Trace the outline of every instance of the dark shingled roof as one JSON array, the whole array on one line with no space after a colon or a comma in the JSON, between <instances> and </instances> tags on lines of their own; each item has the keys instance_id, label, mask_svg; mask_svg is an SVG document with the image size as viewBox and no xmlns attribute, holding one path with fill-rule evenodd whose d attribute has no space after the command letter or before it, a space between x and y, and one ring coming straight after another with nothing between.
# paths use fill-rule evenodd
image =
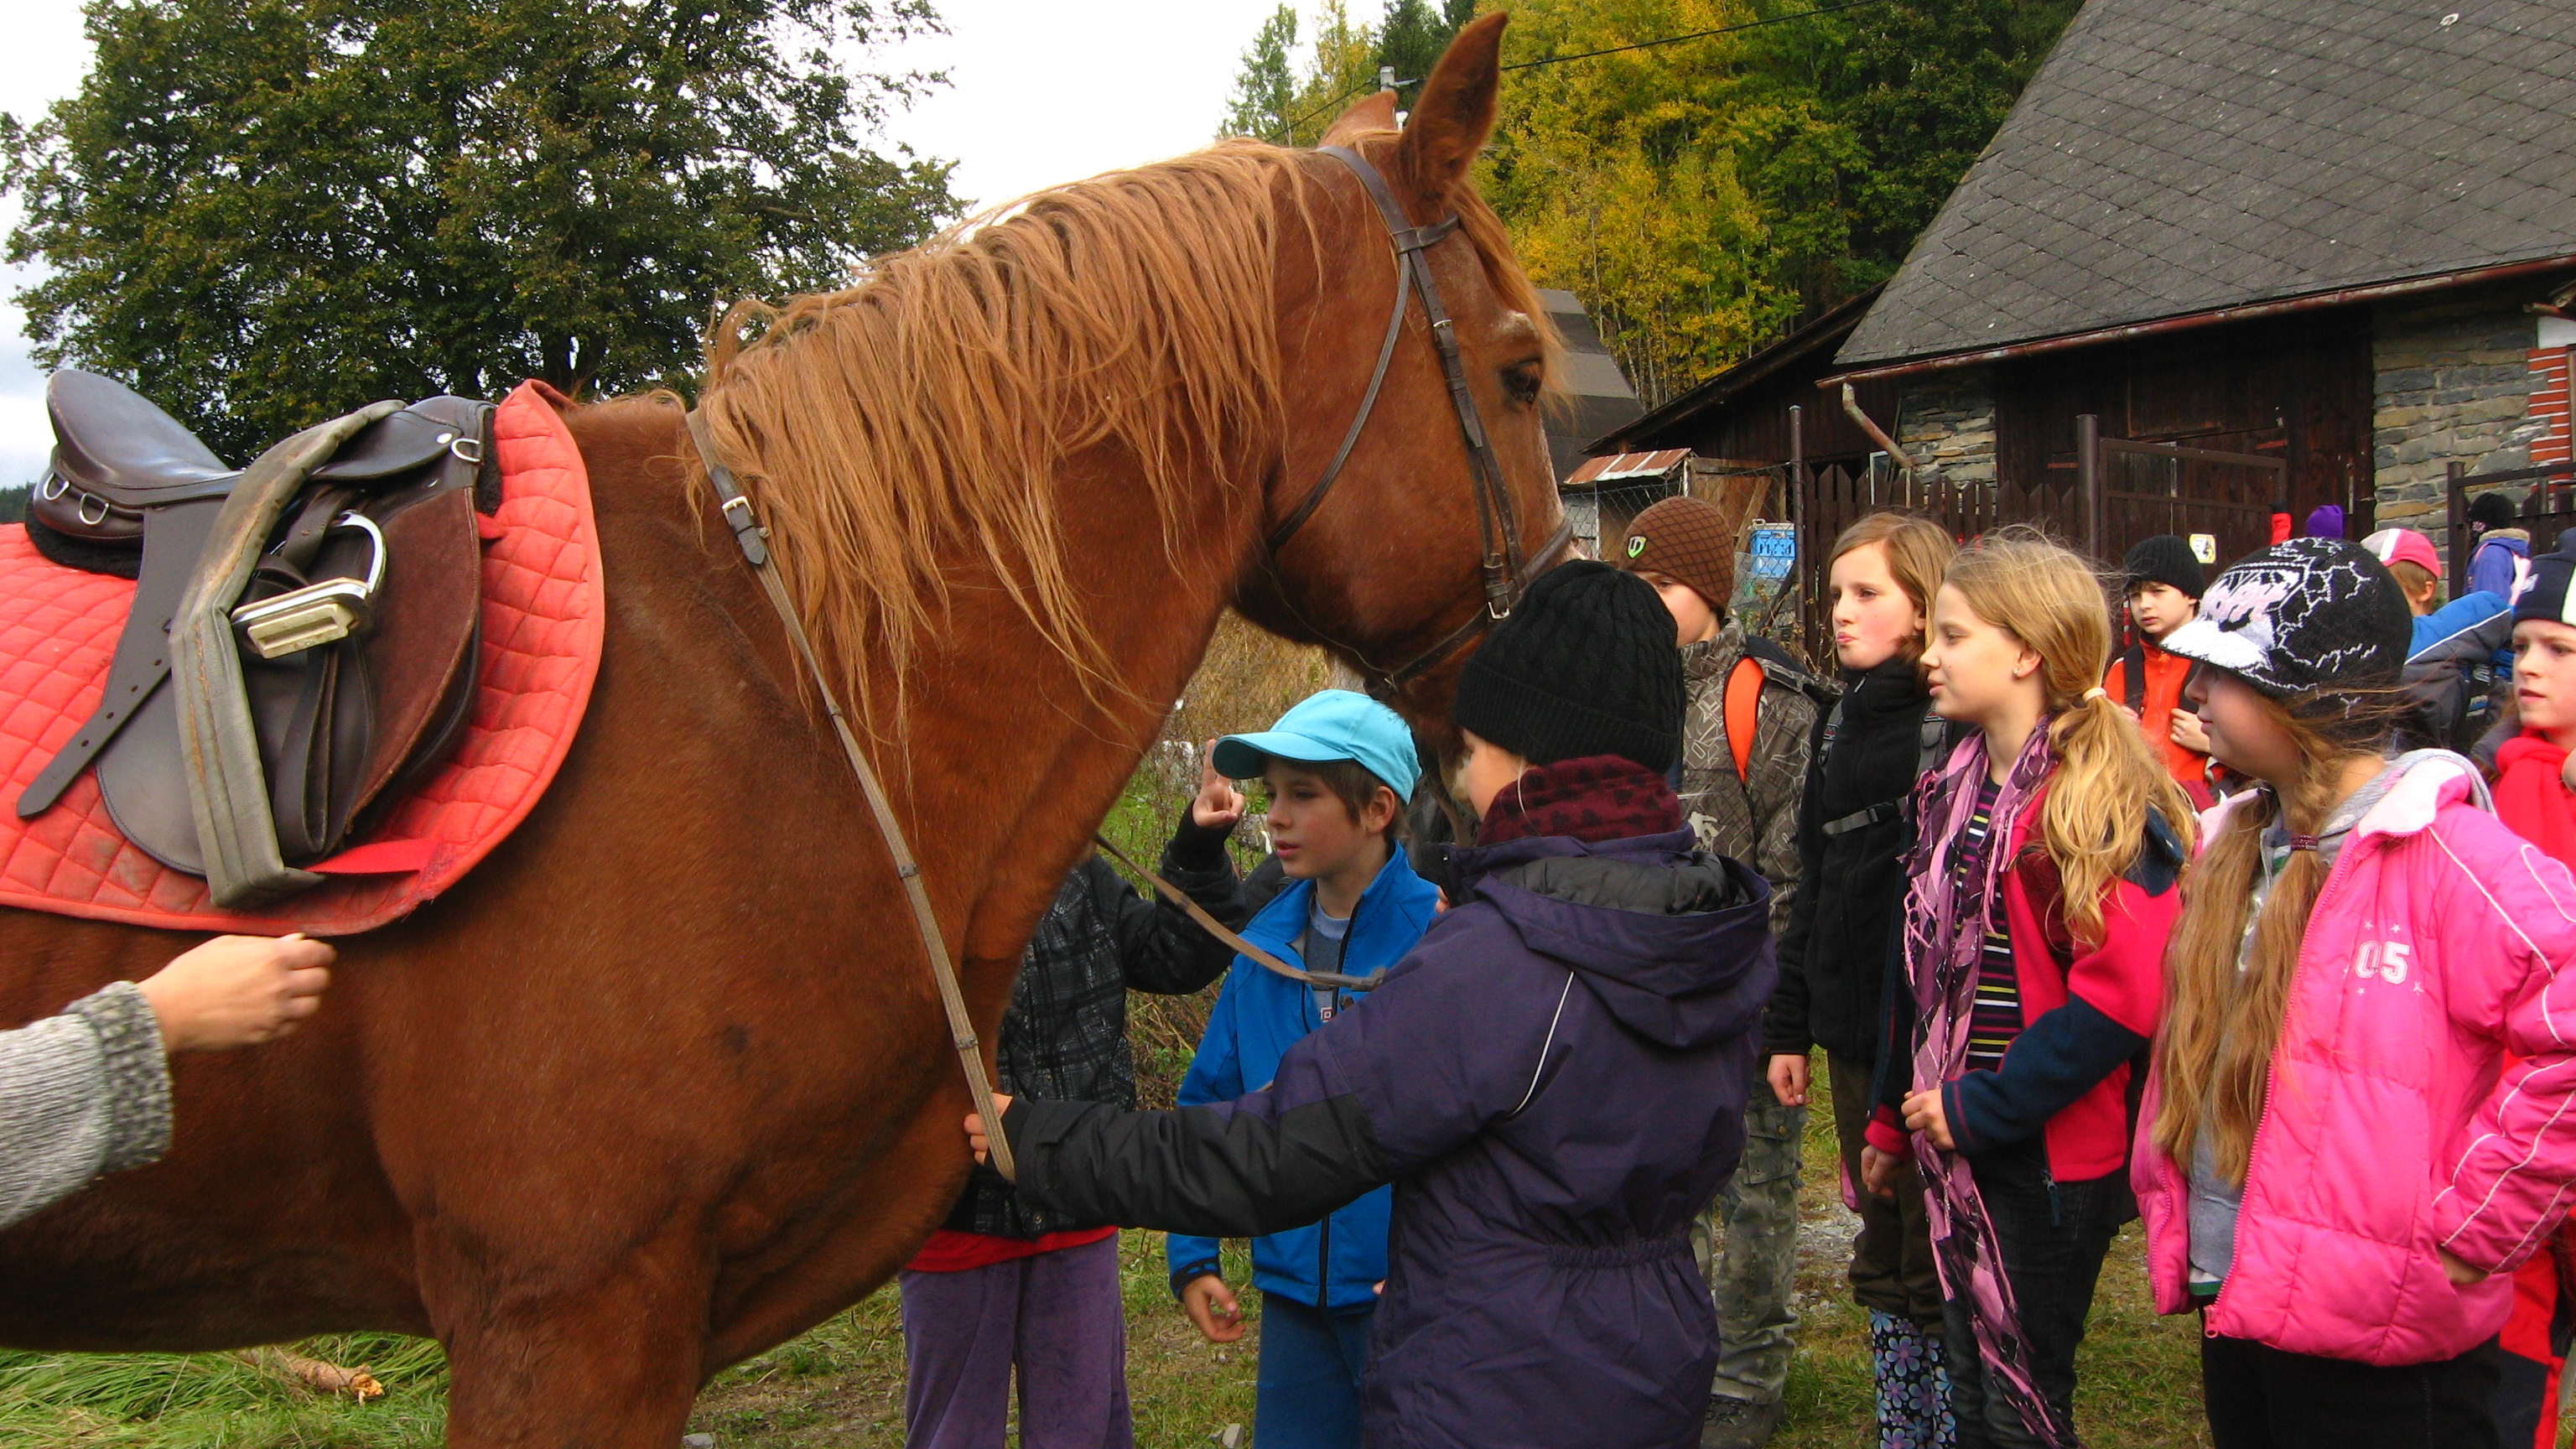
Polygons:
<instances>
[{"instance_id":1,"label":"dark shingled roof","mask_svg":"<svg viewBox=\"0 0 2576 1449\"><path fill-rule=\"evenodd\" d=\"M1846 367L1944 355L2225 308L2576 253L2576 3L2542 0L2090 0L1836 360Z\"/></svg>"}]
</instances>

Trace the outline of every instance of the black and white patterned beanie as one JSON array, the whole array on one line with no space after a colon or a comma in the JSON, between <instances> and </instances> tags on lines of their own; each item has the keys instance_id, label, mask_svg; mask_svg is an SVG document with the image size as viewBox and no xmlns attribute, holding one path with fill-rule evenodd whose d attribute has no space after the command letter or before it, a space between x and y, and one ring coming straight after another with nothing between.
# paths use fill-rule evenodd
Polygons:
<instances>
[{"instance_id":1,"label":"black and white patterned beanie","mask_svg":"<svg viewBox=\"0 0 2576 1449\"><path fill-rule=\"evenodd\" d=\"M2161 646L2169 652L2229 670L2269 697L2286 700L2396 687L2412 642L2411 613L2402 589L2386 566L2364 546L2342 539L2300 537L2259 550L2226 570L2206 591L2197 617L2166 637Z\"/></svg>"}]
</instances>

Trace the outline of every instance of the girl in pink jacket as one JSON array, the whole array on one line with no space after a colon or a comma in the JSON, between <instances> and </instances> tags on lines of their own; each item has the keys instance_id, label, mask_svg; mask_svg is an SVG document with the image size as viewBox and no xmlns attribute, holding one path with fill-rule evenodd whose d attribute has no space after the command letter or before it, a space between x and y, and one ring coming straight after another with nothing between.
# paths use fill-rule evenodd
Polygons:
<instances>
[{"instance_id":1,"label":"girl in pink jacket","mask_svg":"<svg viewBox=\"0 0 2576 1449\"><path fill-rule=\"evenodd\" d=\"M2202 1310L2204 1396L2216 1446L2495 1446L2493 1362L2479 1353L2511 1308L2511 1275L2562 1216L2576 1159L2576 923L2576 881L2496 821L2474 767L2448 752L2381 755L2410 632L2403 591L2377 558L2344 540L2294 539L2258 552L2229 570L2165 647L2200 662L2186 690L2221 761L2263 783L2208 811L2167 960L2168 1011L2143 1105L2134 1176L2147 1228L2151 1279L2160 1311Z\"/></svg>"}]
</instances>

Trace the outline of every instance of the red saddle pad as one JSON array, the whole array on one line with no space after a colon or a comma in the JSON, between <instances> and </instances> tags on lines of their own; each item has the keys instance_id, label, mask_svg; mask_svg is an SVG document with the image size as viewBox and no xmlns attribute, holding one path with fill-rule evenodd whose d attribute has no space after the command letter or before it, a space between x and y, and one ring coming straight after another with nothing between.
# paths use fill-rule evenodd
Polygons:
<instances>
[{"instance_id":1,"label":"red saddle pad","mask_svg":"<svg viewBox=\"0 0 2576 1449\"><path fill-rule=\"evenodd\" d=\"M85 772L54 807L29 821L16 818L13 801L96 708L134 589L133 581L58 567L34 550L22 526L0 527L0 905L167 929L350 935L399 919L451 886L501 842L541 798L569 749L586 709L601 657L605 610L599 547L583 459L542 383L526 383L500 404L493 423L504 501L482 524L485 537L480 671L472 716L453 755L364 841L311 868L334 878L262 911L236 912L213 907L203 879L167 868L127 842L112 823L93 777Z\"/></svg>"}]
</instances>

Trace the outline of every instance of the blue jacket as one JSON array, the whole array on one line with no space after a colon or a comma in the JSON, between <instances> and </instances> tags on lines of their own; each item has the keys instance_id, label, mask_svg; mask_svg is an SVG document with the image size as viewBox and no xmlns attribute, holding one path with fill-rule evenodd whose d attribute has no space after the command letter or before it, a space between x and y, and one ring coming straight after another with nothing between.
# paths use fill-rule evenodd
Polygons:
<instances>
[{"instance_id":1,"label":"blue jacket","mask_svg":"<svg viewBox=\"0 0 2576 1449\"><path fill-rule=\"evenodd\" d=\"M1271 1084L1286 1050L1322 1024L1310 989L1237 955L1176 1101L1183 1107L1230 1101ZM1390 1190L1381 1187L1330 1213L1322 1222L1265 1235L1253 1240L1254 1280L1261 1290L1327 1310L1365 1309L1377 1304L1375 1285L1386 1277ZM1435 916L1438 889L1413 872L1405 852L1398 849L1363 893L1346 936L1341 974L1363 976L1389 968L1414 948ZM1314 883L1296 880L1269 902L1241 932L1247 939L1293 965L1305 965L1293 944L1307 928ZM1217 1271L1218 1239L1171 1234L1166 1253L1175 1291L1202 1273ZM1365 1009L1365 998L1343 991L1337 1009Z\"/></svg>"},{"instance_id":2,"label":"blue jacket","mask_svg":"<svg viewBox=\"0 0 2576 1449\"><path fill-rule=\"evenodd\" d=\"M2467 646L2474 644L2477 652L2488 654L2505 678L2510 678L2512 658L2510 605L2502 594L2484 589L2463 594L2431 613L2413 619L2409 661L2416 661L2447 642L2457 641L2455 648L2445 651L2445 658L2469 653Z\"/></svg>"},{"instance_id":3,"label":"blue jacket","mask_svg":"<svg viewBox=\"0 0 2576 1449\"><path fill-rule=\"evenodd\" d=\"M2529 533L2520 529L2497 529L2484 535L2472 555L2468 575L2468 587L2473 592L2491 592L2510 600L2518 571L2517 560L2528 560L2530 553Z\"/></svg>"}]
</instances>

